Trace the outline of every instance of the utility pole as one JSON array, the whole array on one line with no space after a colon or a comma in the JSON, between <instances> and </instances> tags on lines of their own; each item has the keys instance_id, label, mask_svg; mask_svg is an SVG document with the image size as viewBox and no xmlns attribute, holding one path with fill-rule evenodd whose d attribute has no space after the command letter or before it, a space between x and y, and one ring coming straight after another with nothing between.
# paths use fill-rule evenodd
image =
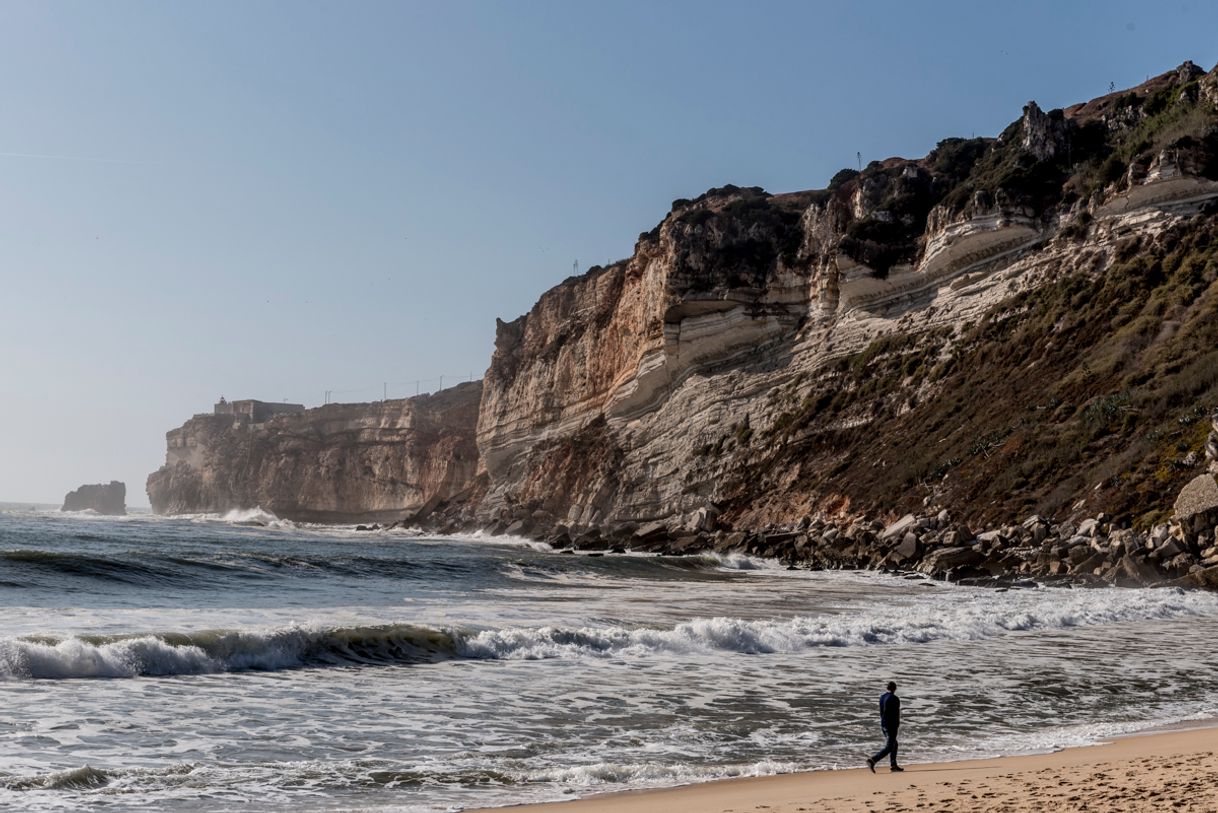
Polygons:
<instances>
[{"instance_id":1,"label":"utility pole","mask_svg":"<svg viewBox=\"0 0 1218 813\"><path fill-rule=\"evenodd\" d=\"M856 157L859 171L861 172L861 151L857 151L859 152L856 152Z\"/></svg>"},{"instance_id":2,"label":"utility pole","mask_svg":"<svg viewBox=\"0 0 1218 813\"><path fill-rule=\"evenodd\" d=\"M387 382L383 382L383 395L382 402L387 401Z\"/></svg>"},{"instance_id":3,"label":"utility pole","mask_svg":"<svg viewBox=\"0 0 1218 813\"><path fill-rule=\"evenodd\" d=\"M578 259L575 259L573 263L573 275L578 276L579 274L579 264Z\"/></svg>"},{"instance_id":4,"label":"utility pole","mask_svg":"<svg viewBox=\"0 0 1218 813\"><path fill-rule=\"evenodd\" d=\"M439 391L443 391L443 380L444 376L440 374L439 381Z\"/></svg>"},{"instance_id":5,"label":"utility pole","mask_svg":"<svg viewBox=\"0 0 1218 813\"><path fill-rule=\"evenodd\" d=\"M419 396L420 392L420 380L416 380L416 397Z\"/></svg>"}]
</instances>

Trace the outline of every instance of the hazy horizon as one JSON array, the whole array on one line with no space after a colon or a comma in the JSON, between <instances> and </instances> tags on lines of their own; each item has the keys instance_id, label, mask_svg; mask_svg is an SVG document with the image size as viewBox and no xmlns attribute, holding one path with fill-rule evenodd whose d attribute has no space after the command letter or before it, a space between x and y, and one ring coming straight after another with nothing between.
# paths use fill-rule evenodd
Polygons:
<instances>
[{"instance_id":1,"label":"hazy horizon","mask_svg":"<svg viewBox=\"0 0 1218 813\"><path fill-rule=\"evenodd\" d=\"M130 506L145 506L144 479L163 462L165 432L226 396L320 405L328 390L343 402L398 397L481 374L491 357L495 318L514 319L573 270L623 258L677 199L728 183L785 191L822 187L839 168L895 155L922 156L945 136L996 135L1034 98L1046 111L1136 84L1190 59L1208 70L1218 59L1216 7L1041 3L985 8L963 3L940 4L937 14L891 2L837 8L773 3L764 17L732 4L679 3L576 7L560 3L428 5L34 3L4 5L0 55L6 103L0 150L0 266L3 270L3 336L0 502L55 503L82 483L124 480Z\"/></svg>"}]
</instances>

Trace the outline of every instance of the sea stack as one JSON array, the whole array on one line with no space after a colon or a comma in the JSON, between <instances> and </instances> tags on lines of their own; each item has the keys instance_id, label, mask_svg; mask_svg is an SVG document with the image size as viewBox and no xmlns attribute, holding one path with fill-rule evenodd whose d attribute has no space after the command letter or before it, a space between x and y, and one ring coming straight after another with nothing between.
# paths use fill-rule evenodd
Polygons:
<instances>
[{"instance_id":1,"label":"sea stack","mask_svg":"<svg viewBox=\"0 0 1218 813\"><path fill-rule=\"evenodd\" d=\"M126 489L125 483L113 480L108 484L86 484L66 494L62 509L64 511L75 511L92 510L99 514L108 515L126 515L125 499Z\"/></svg>"}]
</instances>

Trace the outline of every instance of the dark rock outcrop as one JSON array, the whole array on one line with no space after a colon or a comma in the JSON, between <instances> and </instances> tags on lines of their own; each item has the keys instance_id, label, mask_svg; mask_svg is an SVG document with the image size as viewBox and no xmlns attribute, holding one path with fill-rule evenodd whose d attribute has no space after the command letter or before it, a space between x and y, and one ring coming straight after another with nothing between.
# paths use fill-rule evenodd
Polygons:
<instances>
[{"instance_id":1,"label":"dark rock outcrop","mask_svg":"<svg viewBox=\"0 0 1218 813\"><path fill-rule=\"evenodd\" d=\"M126 485L119 481L112 481L107 484L93 484L83 485L65 495L62 511L81 511L90 510L102 515L123 515L127 513L125 503Z\"/></svg>"}]
</instances>

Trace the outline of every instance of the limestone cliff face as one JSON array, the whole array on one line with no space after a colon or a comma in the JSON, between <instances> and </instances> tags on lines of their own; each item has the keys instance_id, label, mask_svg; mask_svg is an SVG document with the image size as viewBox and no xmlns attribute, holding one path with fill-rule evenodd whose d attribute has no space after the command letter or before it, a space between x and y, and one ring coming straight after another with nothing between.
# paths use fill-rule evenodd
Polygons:
<instances>
[{"instance_id":1,"label":"limestone cliff face","mask_svg":"<svg viewBox=\"0 0 1218 813\"><path fill-rule=\"evenodd\" d=\"M633 258L570 280L546 293L527 315L511 323L500 323L479 419L479 447L497 500L509 498L521 479L534 481L526 490L559 491L546 481L549 464L536 462L563 449L551 450L548 443L600 432L606 420L616 428L654 412L683 380L703 369L735 365L790 338L805 316L808 278L772 258L785 253L794 258L804 204L799 196L770 197L760 190L714 190L696 202L680 202L657 231L641 238ZM580 490L618 490L621 484L602 479L613 472L614 448L605 448L578 476L584 481Z\"/></svg>"},{"instance_id":2,"label":"limestone cliff face","mask_svg":"<svg viewBox=\"0 0 1218 813\"><path fill-rule=\"evenodd\" d=\"M477 474L477 452L473 442L481 385L474 382L418 398L363 404L336 404L275 417L256 423L236 414L198 415L168 433L166 464L148 478L147 488L153 510L159 513L200 513L259 507L285 518L306 521L397 520L467 492Z\"/></svg>"},{"instance_id":3,"label":"limestone cliff face","mask_svg":"<svg viewBox=\"0 0 1218 813\"><path fill-rule=\"evenodd\" d=\"M1118 468L1157 454L1134 437L1170 416L1150 394L1121 431L1107 425L1102 436L1124 435L1119 449L1098 448L1083 414L1102 399L1135 399L1168 355L1188 353L1174 332L1183 319L1200 330L1197 287L1159 338L1133 339L1079 298L1084 290L1118 308L1108 275L1127 281L1130 295L1170 297L1165 288L1185 284L1170 274L1129 282L1131 258L1178 269L1172 241L1191 240L1202 266L1209 261L1210 202L1218 198L1218 113L1212 101L1217 74L1186 65L1127 92L1062 111L1044 112L1034 103L997 139L948 139L922 160L891 159L837 175L827 190L779 195L729 186L677 203L658 228L640 237L632 258L569 280L546 292L528 314L499 327L478 421L478 446L490 486L479 513L485 522L525 513L543 523L585 526L660 520L670 526L699 526L715 515L737 527L792 522L810 514L935 501L969 512L1059 510L1089 498L1130 511L1140 503L1104 492L1108 478L1084 472L1087 459ZM1053 416L1046 437L1069 436L1078 454L1058 466L996 482L997 460L1009 471L1036 435L1019 421L1043 423L1046 408ZM978 403L983 420L961 421L970 388L1022 400L1017 408ZM977 335L978 326L1004 322L1007 314L1036 314L1021 336ZM1167 312L1144 302L1123 302L1145 332ZM1013 340L1030 343L1018 353L988 359ZM1210 381L1189 397L1218 398ZM1019 365L1031 358L1044 366L1032 376ZM979 370L1019 386L1003 389ZM1031 403L1046 392L1055 393L1033 411ZM1078 327L1079 311L1096 321ZM1086 338L1065 335L1074 325Z\"/></svg>"}]
</instances>

